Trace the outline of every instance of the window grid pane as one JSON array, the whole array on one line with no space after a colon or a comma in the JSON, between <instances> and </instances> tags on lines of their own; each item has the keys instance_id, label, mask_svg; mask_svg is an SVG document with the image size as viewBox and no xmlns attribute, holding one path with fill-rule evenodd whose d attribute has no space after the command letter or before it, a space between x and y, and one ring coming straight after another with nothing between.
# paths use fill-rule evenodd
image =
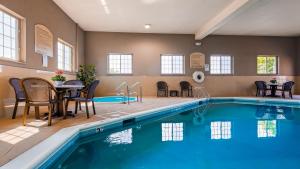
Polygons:
<instances>
[{"instance_id":1,"label":"window grid pane","mask_svg":"<svg viewBox=\"0 0 300 169\"><path fill-rule=\"evenodd\" d=\"M261 55L257 57L257 73L260 74L277 74L277 57L275 56L267 56Z\"/></svg>"},{"instance_id":2,"label":"window grid pane","mask_svg":"<svg viewBox=\"0 0 300 169\"><path fill-rule=\"evenodd\" d=\"M180 55L162 55L161 58L161 74L184 74L184 56Z\"/></svg>"},{"instance_id":3,"label":"window grid pane","mask_svg":"<svg viewBox=\"0 0 300 169\"><path fill-rule=\"evenodd\" d=\"M211 56L210 59L210 74L232 74L232 57L230 56Z\"/></svg>"},{"instance_id":4,"label":"window grid pane","mask_svg":"<svg viewBox=\"0 0 300 169\"><path fill-rule=\"evenodd\" d=\"M0 58L4 58L14 60L19 60L18 45L18 19L0 10Z\"/></svg>"},{"instance_id":5,"label":"window grid pane","mask_svg":"<svg viewBox=\"0 0 300 169\"><path fill-rule=\"evenodd\" d=\"M109 57L108 61L109 73L114 74L131 74L132 72L132 55L128 54L110 54Z\"/></svg>"},{"instance_id":6,"label":"window grid pane","mask_svg":"<svg viewBox=\"0 0 300 169\"><path fill-rule=\"evenodd\" d=\"M71 46L66 44L62 42L58 42L58 60L57 58L58 65L58 69L68 71L72 71L72 56L73 58L72 48Z\"/></svg>"}]
</instances>

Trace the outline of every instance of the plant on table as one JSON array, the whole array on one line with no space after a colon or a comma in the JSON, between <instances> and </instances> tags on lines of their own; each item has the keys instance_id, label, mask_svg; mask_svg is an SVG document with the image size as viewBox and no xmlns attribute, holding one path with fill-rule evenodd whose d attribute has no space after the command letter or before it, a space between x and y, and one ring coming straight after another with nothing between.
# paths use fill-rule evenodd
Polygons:
<instances>
[{"instance_id":1,"label":"plant on table","mask_svg":"<svg viewBox=\"0 0 300 169\"><path fill-rule=\"evenodd\" d=\"M77 79L82 81L84 85L84 86L88 86L90 84L95 80L96 80L96 72L95 65L90 64L88 65L80 65L78 72L76 74Z\"/></svg>"},{"instance_id":2,"label":"plant on table","mask_svg":"<svg viewBox=\"0 0 300 169\"><path fill-rule=\"evenodd\" d=\"M64 75L63 77L64 71L60 70L58 70L55 72L55 76L54 76L51 78L54 82L55 85L58 86L62 85L65 80L66 82L66 78Z\"/></svg>"},{"instance_id":3,"label":"plant on table","mask_svg":"<svg viewBox=\"0 0 300 169\"><path fill-rule=\"evenodd\" d=\"M272 83L276 83L277 81L276 77L274 77L269 81Z\"/></svg>"}]
</instances>

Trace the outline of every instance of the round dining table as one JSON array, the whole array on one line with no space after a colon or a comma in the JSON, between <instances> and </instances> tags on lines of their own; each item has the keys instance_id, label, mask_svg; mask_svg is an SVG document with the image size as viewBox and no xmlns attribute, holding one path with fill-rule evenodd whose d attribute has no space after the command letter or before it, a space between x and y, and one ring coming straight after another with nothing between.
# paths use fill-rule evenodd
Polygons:
<instances>
[{"instance_id":1,"label":"round dining table","mask_svg":"<svg viewBox=\"0 0 300 169\"><path fill-rule=\"evenodd\" d=\"M266 84L269 86L270 86L271 94L268 96L273 97L278 97L276 94L276 92L278 88L278 87L282 86L282 83L270 83L272 82Z\"/></svg>"},{"instance_id":2,"label":"round dining table","mask_svg":"<svg viewBox=\"0 0 300 169\"><path fill-rule=\"evenodd\" d=\"M57 107L55 115L59 117L63 116L63 112L65 107L64 102L64 97L67 90L74 90L78 89L79 90L84 88L86 86L80 85L60 85L58 86L54 85L54 86L58 92L57 95L57 96L59 100L58 104L57 102ZM65 115L70 116L74 116L72 112L73 111L69 111L65 113L67 114Z\"/></svg>"}]
</instances>

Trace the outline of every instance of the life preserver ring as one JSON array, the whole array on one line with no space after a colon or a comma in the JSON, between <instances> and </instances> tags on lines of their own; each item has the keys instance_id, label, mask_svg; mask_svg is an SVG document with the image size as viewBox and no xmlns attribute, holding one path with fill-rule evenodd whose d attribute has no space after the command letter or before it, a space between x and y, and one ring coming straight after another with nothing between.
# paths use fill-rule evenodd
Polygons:
<instances>
[{"instance_id":1,"label":"life preserver ring","mask_svg":"<svg viewBox=\"0 0 300 169\"><path fill-rule=\"evenodd\" d=\"M204 81L205 77L204 73L201 71L195 71L193 74L193 80L197 83L202 83Z\"/></svg>"}]
</instances>

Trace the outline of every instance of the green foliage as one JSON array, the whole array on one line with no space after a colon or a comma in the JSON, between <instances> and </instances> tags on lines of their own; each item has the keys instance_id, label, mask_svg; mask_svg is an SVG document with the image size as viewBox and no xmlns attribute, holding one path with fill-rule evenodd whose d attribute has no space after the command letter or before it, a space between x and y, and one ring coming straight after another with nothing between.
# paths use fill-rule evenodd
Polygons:
<instances>
[{"instance_id":1,"label":"green foliage","mask_svg":"<svg viewBox=\"0 0 300 169\"><path fill-rule=\"evenodd\" d=\"M95 65L80 65L79 70L76 74L77 79L82 81L85 86L87 86L93 82L95 79L96 81L96 72Z\"/></svg>"},{"instance_id":2,"label":"green foliage","mask_svg":"<svg viewBox=\"0 0 300 169\"><path fill-rule=\"evenodd\" d=\"M54 80L52 81L66 81L66 77L63 76L64 72L65 71L59 70L58 69L55 73L56 75L50 79Z\"/></svg>"},{"instance_id":3,"label":"green foliage","mask_svg":"<svg viewBox=\"0 0 300 169\"><path fill-rule=\"evenodd\" d=\"M53 81L66 81L66 77L65 77L61 75L57 75L51 78Z\"/></svg>"},{"instance_id":4,"label":"green foliage","mask_svg":"<svg viewBox=\"0 0 300 169\"><path fill-rule=\"evenodd\" d=\"M265 56L261 55L257 57L257 73L260 74L276 74L277 72L277 60L276 56Z\"/></svg>"}]
</instances>

